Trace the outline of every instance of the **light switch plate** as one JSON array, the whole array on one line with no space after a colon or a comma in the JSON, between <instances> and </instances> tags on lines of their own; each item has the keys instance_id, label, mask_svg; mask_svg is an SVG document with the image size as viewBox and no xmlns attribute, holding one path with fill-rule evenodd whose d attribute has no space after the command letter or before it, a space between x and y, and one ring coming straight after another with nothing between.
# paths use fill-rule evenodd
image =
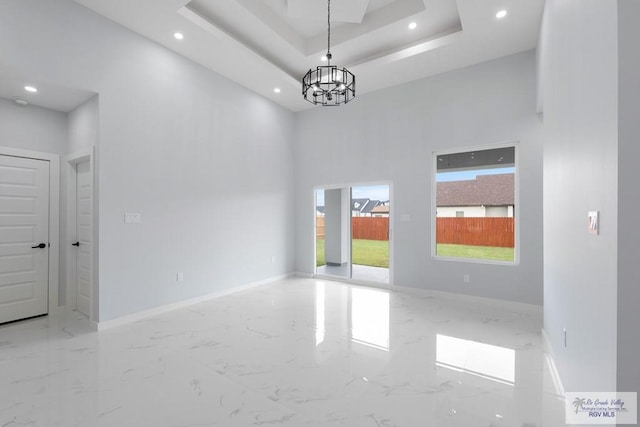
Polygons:
<instances>
[{"instance_id":1,"label":"light switch plate","mask_svg":"<svg viewBox=\"0 0 640 427\"><path fill-rule=\"evenodd\" d=\"M589 234L599 235L599 211L589 211L588 214L588 230Z\"/></svg>"},{"instance_id":2,"label":"light switch plate","mask_svg":"<svg viewBox=\"0 0 640 427\"><path fill-rule=\"evenodd\" d=\"M140 223L141 221L141 214L139 213L131 213L127 212L125 213L124 222L127 223Z\"/></svg>"}]
</instances>

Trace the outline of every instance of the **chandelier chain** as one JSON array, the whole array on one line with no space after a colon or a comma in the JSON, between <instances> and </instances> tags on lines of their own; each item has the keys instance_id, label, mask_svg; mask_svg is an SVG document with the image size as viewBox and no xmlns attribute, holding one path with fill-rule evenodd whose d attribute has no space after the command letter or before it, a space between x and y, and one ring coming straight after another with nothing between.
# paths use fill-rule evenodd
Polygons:
<instances>
[{"instance_id":1,"label":"chandelier chain","mask_svg":"<svg viewBox=\"0 0 640 427\"><path fill-rule=\"evenodd\" d=\"M330 60L330 45L331 31L330 12L330 0L328 0L328 16L327 14L328 20L327 18L328 26L328 38L327 42L328 46L327 52L328 54L327 57L329 62Z\"/></svg>"},{"instance_id":2,"label":"chandelier chain","mask_svg":"<svg viewBox=\"0 0 640 427\"><path fill-rule=\"evenodd\" d=\"M305 100L315 105L330 106L335 106L348 103L355 97L356 93L355 83L356 83L355 75L346 68L331 65L332 60L331 47L331 0L327 0L327 55L321 60L326 61L325 65L321 65L310 69L308 71L302 79L302 93Z\"/></svg>"}]
</instances>

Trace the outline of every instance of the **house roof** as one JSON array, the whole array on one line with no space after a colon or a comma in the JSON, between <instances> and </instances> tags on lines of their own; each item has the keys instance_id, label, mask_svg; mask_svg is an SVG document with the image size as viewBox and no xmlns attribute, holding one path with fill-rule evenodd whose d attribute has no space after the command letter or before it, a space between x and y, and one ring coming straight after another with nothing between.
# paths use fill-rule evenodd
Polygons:
<instances>
[{"instance_id":1,"label":"house roof","mask_svg":"<svg viewBox=\"0 0 640 427\"><path fill-rule=\"evenodd\" d=\"M514 205L514 173L509 174L483 175L477 176L475 180L456 181L448 182L439 182L437 185L437 191L436 206L503 206Z\"/></svg>"},{"instance_id":2,"label":"house roof","mask_svg":"<svg viewBox=\"0 0 640 427\"><path fill-rule=\"evenodd\" d=\"M360 212L366 205L369 201L369 199L367 198L355 198L351 200L351 210L354 211L358 211Z\"/></svg>"},{"instance_id":3,"label":"house roof","mask_svg":"<svg viewBox=\"0 0 640 427\"><path fill-rule=\"evenodd\" d=\"M352 199L351 203L351 207L352 211L357 211L361 213L370 213L373 208L380 204L380 201L376 200L371 200L367 198L355 198L357 199Z\"/></svg>"},{"instance_id":4,"label":"house roof","mask_svg":"<svg viewBox=\"0 0 640 427\"><path fill-rule=\"evenodd\" d=\"M373 209L379 205L380 205L380 201L376 200L369 200L369 201L364 207L361 211L363 213L368 213L372 212Z\"/></svg>"},{"instance_id":5,"label":"house roof","mask_svg":"<svg viewBox=\"0 0 640 427\"><path fill-rule=\"evenodd\" d=\"M382 205L382 204L377 206L371 210L371 213L389 213L390 211L390 206L388 205Z\"/></svg>"}]
</instances>

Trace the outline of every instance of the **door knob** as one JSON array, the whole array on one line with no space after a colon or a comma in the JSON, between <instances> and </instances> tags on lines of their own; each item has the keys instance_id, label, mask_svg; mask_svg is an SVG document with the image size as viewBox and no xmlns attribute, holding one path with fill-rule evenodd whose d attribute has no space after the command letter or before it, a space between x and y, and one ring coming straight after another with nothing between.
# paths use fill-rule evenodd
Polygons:
<instances>
[{"instance_id":1,"label":"door knob","mask_svg":"<svg viewBox=\"0 0 640 427\"><path fill-rule=\"evenodd\" d=\"M77 243L73 243L72 246L80 247L78 246L80 246L80 242L75 242Z\"/></svg>"},{"instance_id":2,"label":"door knob","mask_svg":"<svg viewBox=\"0 0 640 427\"><path fill-rule=\"evenodd\" d=\"M32 246L32 248L39 248L41 249L46 248L47 245L44 243L40 243L40 244L36 246Z\"/></svg>"}]
</instances>

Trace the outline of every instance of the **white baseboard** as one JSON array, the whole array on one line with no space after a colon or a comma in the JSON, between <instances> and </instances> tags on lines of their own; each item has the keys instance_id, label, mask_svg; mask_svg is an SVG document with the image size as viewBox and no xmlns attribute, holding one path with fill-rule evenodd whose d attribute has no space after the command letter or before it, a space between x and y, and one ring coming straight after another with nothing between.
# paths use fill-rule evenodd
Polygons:
<instances>
[{"instance_id":1,"label":"white baseboard","mask_svg":"<svg viewBox=\"0 0 640 427\"><path fill-rule=\"evenodd\" d=\"M311 273L301 272L295 272L295 277L308 278L312 278L315 276Z\"/></svg>"},{"instance_id":2,"label":"white baseboard","mask_svg":"<svg viewBox=\"0 0 640 427\"><path fill-rule=\"evenodd\" d=\"M288 278L294 276L293 272L286 274L275 276L262 280L234 287L224 290L172 303L146 310L127 315L110 320L99 322L97 324L97 330L100 331L124 325L151 317L157 315L206 301L235 293L245 290Z\"/></svg>"},{"instance_id":3,"label":"white baseboard","mask_svg":"<svg viewBox=\"0 0 640 427\"><path fill-rule=\"evenodd\" d=\"M433 296L451 301L465 302L476 304L483 304L492 307L498 306L520 311L529 314L542 316L543 307L539 305L507 300L449 292L439 290L427 289L368 281L347 279L334 276L322 275L316 275L305 273L295 273L299 277L315 278L319 280L332 281L352 285L370 287L416 295L424 297L427 296Z\"/></svg>"},{"instance_id":4,"label":"white baseboard","mask_svg":"<svg viewBox=\"0 0 640 427\"><path fill-rule=\"evenodd\" d=\"M541 329L542 341L542 347L546 361L549 365L550 372L556 389L556 393L560 396L564 397L565 393L565 389L563 383L556 365L554 354L550 342L549 338L544 328Z\"/></svg>"},{"instance_id":5,"label":"white baseboard","mask_svg":"<svg viewBox=\"0 0 640 427\"><path fill-rule=\"evenodd\" d=\"M470 303L477 305L497 306L526 313L533 315L538 315L542 317L543 311L543 307L539 305L509 300L480 296L466 294L432 289L426 289L411 287L396 285L392 285L390 289L412 294L427 296L434 296L452 301L456 301Z\"/></svg>"}]
</instances>

